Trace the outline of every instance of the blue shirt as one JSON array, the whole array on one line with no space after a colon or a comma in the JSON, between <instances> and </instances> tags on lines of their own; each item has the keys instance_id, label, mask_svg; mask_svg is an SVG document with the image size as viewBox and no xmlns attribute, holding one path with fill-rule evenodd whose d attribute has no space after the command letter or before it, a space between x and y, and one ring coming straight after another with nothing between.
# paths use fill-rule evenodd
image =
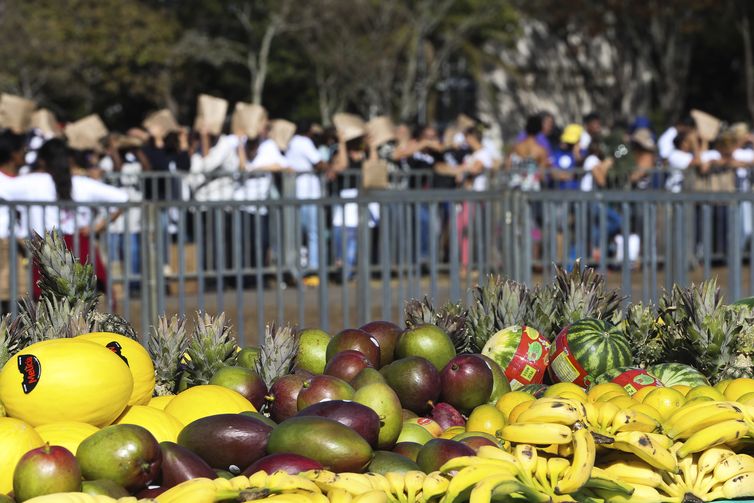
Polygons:
<instances>
[{"instance_id":1,"label":"blue shirt","mask_svg":"<svg viewBox=\"0 0 754 503\"><path fill-rule=\"evenodd\" d=\"M576 167L576 161L571 151L567 151L557 150L554 155L554 169L570 172L574 174ZM579 190L579 182L578 177L574 177L573 179L565 181L558 181L558 189L573 190Z\"/></svg>"}]
</instances>

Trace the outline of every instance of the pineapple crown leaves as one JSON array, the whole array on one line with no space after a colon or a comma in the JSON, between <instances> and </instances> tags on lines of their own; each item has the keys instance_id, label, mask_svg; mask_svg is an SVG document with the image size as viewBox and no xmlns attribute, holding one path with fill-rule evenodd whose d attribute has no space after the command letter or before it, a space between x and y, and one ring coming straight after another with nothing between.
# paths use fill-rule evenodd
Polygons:
<instances>
[{"instance_id":1,"label":"pineapple crown leaves","mask_svg":"<svg viewBox=\"0 0 754 503\"><path fill-rule=\"evenodd\" d=\"M289 324L278 326L273 322L265 326L264 339L260 347L260 352L256 364L256 371L269 388L278 377L288 374L292 371L299 346L299 339L298 332Z\"/></svg>"},{"instance_id":2,"label":"pineapple crown leaves","mask_svg":"<svg viewBox=\"0 0 754 503\"><path fill-rule=\"evenodd\" d=\"M2 368L9 359L21 349L26 346L23 335L20 329L20 317L12 321L10 313L0 317L0 368Z\"/></svg>"},{"instance_id":3,"label":"pineapple crown leaves","mask_svg":"<svg viewBox=\"0 0 754 503\"><path fill-rule=\"evenodd\" d=\"M47 297L43 296L39 302L35 302L29 297L23 298L20 302L20 309L16 329L17 333L16 337L19 343L19 349L44 340L75 337L92 331L92 325L89 316L88 306L78 303L71 303L68 298Z\"/></svg>"},{"instance_id":4,"label":"pineapple crown leaves","mask_svg":"<svg viewBox=\"0 0 754 503\"><path fill-rule=\"evenodd\" d=\"M136 332L129 322L119 315L112 313L103 313L94 311L90 314L89 318L92 324L92 331L99 332L107 332L120 334L138 342L139 338Z\"/></svg>"},{"instance_id":5,"label":"pineapple crown leaves","mask_svg":"<svg viewBox=\"0 0 754 503\"><path fill-rule=\"evenodd\" d=\"M97 303L99 296L96 290L96 279L93 266L89 264L81 264L67 248L61 236L55 231L41 236L36 234L29 240L29 244L33 258L38 265L40 273L39 284L43 297L55 297L59 299L67 299L70 304L81 303L86 313L93 311Z\"/></svg>"},{"instance_id":6,"label":"pineapple crown leaves","mask_svg":"<svg viewBox=\"0 0 754 503\"><path fill-rule=\"evenodd\" d=\"M621 305L625 298L617 291L608 287L605 278L598 273L594 268L587 267L582 269L580 259L577 259L571 272L556 264L556 276L554 285L556 304L559 308L557 315L559 325L556 331L574 322L584 318L594 318L604 320L611 320L616 312L620 310Z\"/></svg>"},{"instance_id":7,"label":"pineapple crown leaves","mask_svg":"<svg viewBox=\"0 0 754 503\"><path fill-rule=\"evenodd\" d=\"M664 325L658 322L655 306L651 304L647 305L640 303L629 306L621 320L617 314L613 322L622 329L623 333L629 341L632 347L634 364L642 367L661 362L668 361L667 331Z\"/></svg>"},{"instance_id":8,"label":"pineapple crown leaves","mask_svg":"<svg viewBox=\"0 0 754 503\"><path fill-rule=\"evenodd\" d=\"M406 326L410 328L424 324L434 324L446 332L453 342L457 352L461 353L472 352L470 333L467 326L468 310L460 303L448 302L438 309L433 306L431 299L426 296L422 300L414 299L408 300L404 309Z\"/></svg>"},{"instance_id":9,"label":"pineapple crown leaves","mask_svg":"<svg viewBox=\"0 0 754 503\"><path fill-rule=\"evenodd\" d=\"M235 364L237 357L237 345L236 340L232 333L230 325L226 323L225 313L215 316L197 312L196 318L195 329L186 349L186 368L190 385L207 384L214 374L224 366L231 366Z\"/></svg>"},{"instance_id":10,"label":"pineapple crown leaves","mask_svg":"<svg viewBox=\"0 0 754 503\"><path fill-rule=\"evenodd\" d=\"M154 363L156 383L155 391L157 395L167 395L172 394L176 391L181 372L181 361L186 351L188 344L188 339L185 327L185 320L176 316L169 319L162 315L158 321L157 325L153 327L153 335L147 342L147 349Z\"/></svg>"},{"instance_id":11,"label":"pineapple crown leaves","mask_svg":"<svg viewBox=\"0 0 754 503\"><path fill-rule=\"evenodd\" d=\"M524 285L515 281L493 276L488 276L484 284L475 287L472 291L472 301L469 310L467 325L473 345L473 349L480 351L488 340L495 332L508 326L517 324L521 325L530 323L532 311L532 295L528 288Z\"/></svg>"}]
</instances>

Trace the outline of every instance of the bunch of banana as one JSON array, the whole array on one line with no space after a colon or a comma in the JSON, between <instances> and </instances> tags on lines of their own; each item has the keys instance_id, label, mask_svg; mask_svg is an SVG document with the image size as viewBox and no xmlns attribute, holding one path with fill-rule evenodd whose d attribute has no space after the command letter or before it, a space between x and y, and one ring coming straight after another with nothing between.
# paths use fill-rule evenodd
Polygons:
<instances>
[{"instance_id":1,"label":"bunch of banana","mask_svg":"<svg viewBox=\"0 0 754 503\"><path fill-rule=\"evenodd\" d=\"M585 404L586 413L587 418L586 422L590 430L608 438L623 432L635 432L652 433L660 430L660 423L654 418L637 409L622 409L613 403L609 402L598 402L590 402Z\"/></svg>"},{"instance_id":2,"label":"bunch of banana","mask_svg":"<svg viewBox=\"0 0 754 503\"><path fill-rule=\"evenodd\" d=\"M108 496L100 495L95 495L79 492L70 492L66 493L57 493L39 496L26 500L35 503L133 503L150 501L152 500L139 500L135 497L125 497L117 499Z\"/></svg>"},{"instance_id":3,"label":"bunch of banana","mask_svg":"<svg viewBox=\"0 0 754 503\"><path fill-rule=\"evenodd\" d=\"M427 474L419 471L391 472L384 475L375 473L336 473L325 470L312 470L298 475L311 481L334 502L375 503L413 503L423 501L428 501L433 498L437 499L444 494L449 484L449 480L439 472L434 472Z\"/></svg>"},{"instance_id":4,"label":"bunch of banana","mask_svg":"<svg viewBox=\"0 0 754 503\"><path fill-rule=\"evenodd\" d=\"M254 499L272 498L281 503L325 503L329 500L320 490L319 486L306 477L295 475L291 475L283 471L277 471L269 475L263 470L248 477L244 476L238 476L231 479L218 478L213 480L205 478L200 478L189 480L170 489L157 497L157 503L210 503L217 501L239 498L244 501Z\"/></svg>"}]
</instances>

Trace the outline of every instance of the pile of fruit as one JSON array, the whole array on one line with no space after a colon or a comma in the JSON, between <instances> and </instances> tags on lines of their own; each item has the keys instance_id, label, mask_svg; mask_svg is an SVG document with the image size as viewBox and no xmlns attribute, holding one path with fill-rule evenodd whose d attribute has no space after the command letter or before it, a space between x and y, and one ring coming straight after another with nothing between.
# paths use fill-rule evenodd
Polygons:
<instances>
[{"instance_id":1,"label":"pile of fruit","mask_svg":"<svg viewBox=\"0 0 754 503\"><path fill-rule=\"evenodd\" d=\"M97 311L92 268L78 264L55 235L34 239L30 245L41 268L42 299L22 301L19 317L0 320L0 502L122 501L193 502L233 501L326 502L487 502L491 501L668 502L715 501L754 496L754 370L749 356L754 350L754 313L748 305L723 305L714 283L668 292L657 305L621 307L622 299L592 270L559 271L555 284L531 290L516 283L492 278L474 291L472 305L447 304L435 310L428 298L407 303L405 329L383 320L329 334L317 329L296 330L289 326L268 326L258 347L239 348L223 316L197 315L190 331L183 320L161 318L141 340L124 319Z\"/></svg>"}]
</instances>

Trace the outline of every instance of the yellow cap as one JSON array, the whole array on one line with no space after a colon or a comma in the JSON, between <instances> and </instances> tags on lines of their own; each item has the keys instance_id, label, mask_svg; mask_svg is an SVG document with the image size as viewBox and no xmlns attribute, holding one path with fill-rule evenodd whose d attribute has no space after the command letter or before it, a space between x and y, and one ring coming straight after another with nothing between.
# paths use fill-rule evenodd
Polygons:
<instances>
[{"instance_id":1,"label":"yellow cap","mask_svg":"<svg viewBox=\"0 0 754 503\"><path fill-rule=\"evenodd\" d=\"M578 124L568 124L564 130L561 136L561 142L569 144L575 144L579 142L581 136L583 131L583 127Z\"/></svg>"}]
</instances>

